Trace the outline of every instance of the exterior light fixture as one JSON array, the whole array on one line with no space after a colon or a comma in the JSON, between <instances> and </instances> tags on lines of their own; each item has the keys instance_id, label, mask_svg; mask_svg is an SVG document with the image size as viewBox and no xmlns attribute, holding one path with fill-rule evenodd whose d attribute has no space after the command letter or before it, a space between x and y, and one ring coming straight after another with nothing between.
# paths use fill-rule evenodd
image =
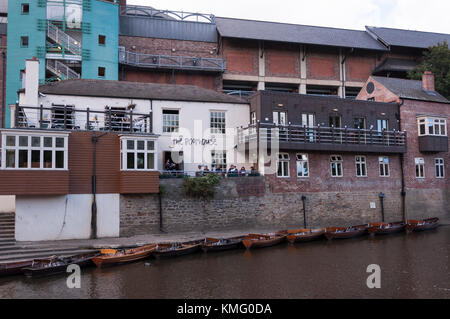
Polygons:
<instances>
[{"instance_id":1,"label":"exterior light fixture","mask_svg":"<svg viewBox=\"0 0 450 319\"><path fill-rule=\"evenodd\" d=\"M340 111L336 108L332 110L335 112L337 112Z\"/></svg>"},{"instance_id":2,"label":"exterior light fixture","mask_svg":"<svg viewBox=\"0 0 450 319\"><path fill-rule=\"evenodd\" d=\"M283 107L285 105L283 104L278 104L278 107Z\"/></svg>"},{"instance_id":3,"label":"exterior light fixture","mask_svg":"<svg viewBox=\"0 0 450 319\"><path fill-rule=\"evenodd\" d=\"M386 113L382 112L384 113L381 113L382 116L386 116Z\"/></svg>"}]
</instances>

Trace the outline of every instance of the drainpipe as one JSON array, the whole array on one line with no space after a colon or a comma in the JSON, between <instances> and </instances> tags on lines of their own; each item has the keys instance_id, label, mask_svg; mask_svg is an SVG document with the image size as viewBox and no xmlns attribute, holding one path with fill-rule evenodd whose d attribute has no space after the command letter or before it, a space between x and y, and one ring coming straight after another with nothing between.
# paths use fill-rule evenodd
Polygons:
<instances>
[{"instance_id":1,"label":"drainpipe","mask_svg":"<svg viewBox=\"0 0 450 319\"><path fill-rule=\"evenodd\" d=\"M96 162L97 142L98 144L100 138L106 135L107 135L107 133L101 134L103 135L97 136L95 132L92 137L92 141L94 145L93 158L93 167L92 184L92 188L93 200L91 210L91 239L97 239L97 208L96 193L97 195L96 188L96 184L97 179L96 172Z\"/></svg>"},{"instance_id":2,"label":"drainpipe","mask_svg":"<svg viewBox=\"0 0 450 319\"><path fill-rule=\"evenodd\" d=\"M381 208L382 220L383 224L385 222L385 218L384 203L384 198L386 197L384 193L380 193L379 196L381 204Z\"/></svg>"},{"instance_id":3,"label":"drainpipe","mask_svg":"<svg viewBox=\"0 0 450 319\"><path fill-rule=\"evenodd\" d=\"M347 57L355 51L355 49L353 48L347 53L346 53L341 62L342 78L341 80L342 84L342 98L345 98L345 88L346 76L345 63L347 59Z\"/></svg>"},{"instance_id":4,"label":"drainpipe","mask_svg":"<svg viewBox=\"0 0 450 319\"><path fill-rule=\"evenodd\" d=\"M304 223L304 227L306 230L307 226L306 213L306 201L307 197L304 195L302 195L302 199L301 197L303 203L303 207Z\"/></svg>"},{"instance_id":5,"label":"drainpipe","mask_svg":"<svg viewBox=\"0 0 450 319\"><path fill-rule=\"evenodd\" d=\"M401 195L402 197L402 209L403 219L405 223L407 222L408 218L407 210L406 193L405 176L404 167L404 155L402 152L400 155L401 181L402 185ZM401 106L403 106L405 100L401 99L401 103L398 103L398 111L399 129L400 133L402 131L401 110Z\"/></svg>"},{"instance_id":6,"label":"drainpipe","mask_svg":"<svg viewBox=\"0 0 450 319\"><path fill-rule=\"evenodd\" d=\"M6 56L5 52L2 52L2 108L1 117L0 128L4 128L5 126L5 118L6 104L5 91L6 77L5 73L6 67Z\"/></svg>"}]
</instances>

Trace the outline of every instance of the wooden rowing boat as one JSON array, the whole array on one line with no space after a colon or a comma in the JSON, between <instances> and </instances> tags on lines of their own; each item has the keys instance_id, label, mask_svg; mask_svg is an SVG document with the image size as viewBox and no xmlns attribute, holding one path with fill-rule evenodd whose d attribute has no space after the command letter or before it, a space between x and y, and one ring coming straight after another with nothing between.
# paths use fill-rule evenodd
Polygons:
<instances>
[{"instance_id":1,"label":"wooden rowing boat","mask_svg":"<svg viewBox=\"0 0 450 319\"><path fill-rule=\"evenodd\" d=\"M326 230L324 229L300 229L296 230L292 230L288 231L287 239L291 244L302 242L307 242L317 240L323 238L324 235Z\"/></svg>"},{"instance_id":2,"label":"wooden rowing boat","mask_svg":"<svg viewBox=\"0 0 450 319\"><path fill-rule=\"evenodd\" d=\"M102 267L108 265L114 265L133 262L149 258L157 246L153 244L132 249L124 250L112 250L110 249L101 251L101 255L92 259L97 267Z\"/></svg>"},{"instance_id":3,"label":"wooden rowing boat","mask_svg":"<svg viewBox=\"0 0 450 319\"><path fill-rule=\"evenodd\" d=\"M33 262L33 260L30 260L26 261L16 262L10 263L0 264L0 277L5 276L9 276L22 274L22 269L31 266Z\"/></svg>"},{"instance_id":4,"label":"wooden rowing boat","mask_svg":"<svg viewBox=\"0 0 450 319\"><path fill-rule=\"evenodd\" d=\"M402 232L405 231L406 224L403 222L395 222L393 223L370 223L368 227L368 231L370 234L379 235L384 235Z\"/></svg>"},{"instance_id":5,"label":"wooden rowing boat","mask_svg":"<svg viewBox=\"0 0 450 319\"><path fill-rule=\"evenodd\" d=\"M410 231L421 231L434 229L438 227L439 225L439 218L430 218L432 219L420 220L409 220L406 225L407 230Z\"/></svg>"},{"instance_id":6,"label":"wooden rowing boat","mask_svg":"<svg viewBox=\"0 0 450 319\"><path fill-rule=\"evenodd\" d=\"M201 242L190 242L188 243L180 243L162 244L158 244L152 254L155 258L176 257L191 254L196 252L200 250Z\"/></svg>"},{"instance_id":7,"label":"wooden rowing boat","mask_svg":"<svg viewBox=\"0 0 450 319\"><path fill-rule=\"evenodd\" d=\"M335 227L327 228L325 234L328 240L333 239L346 239L358 237L367 234L367 226L369 225L360 225L358 226L352 226L347 228L341 227Z\"/></svg>"},{"instance_id":8,"label":"wooden rowing boat","mask_svg":"<svg viewBox=\"0 0 450 319\"><path fill-rule=\"evenodd\" d=\"M242 242L242 240L246 237L236 237L234 238L224 239L206 238L204 242L201 245L202 250L205 252L214 252L230 250L237 249L243 247Z\"/></svg>"},{"instance_id":9,"label":"wooden rowing boat","mask_svg":"<svg viewBox=\"0 0 450 319\"><path fill-rule=\"evenodd\" d=\"M92 253L91 253L62 258L54 256L47 259L34 260L31 266L23 268L22 271L27 277L35 277L53 275L62 273L66 272L69 265L75 264L81 267L92 265L92 259L98 255L97 251Z\"/></svg>"},{"instance_id":10,"label":"wooden rowing boat","mask_svg":"<svg viewBox=\"0 0 450 319\"><path fill-rule=\"evenodd\" d=\"M277 245L281 243L286 239L286 235L280 234L281 233L277 233L275 234L250 234L246 236L242 242L244 246L248 249L257 248L262 248L269 247Z\"/></svg>"}]
</instances>

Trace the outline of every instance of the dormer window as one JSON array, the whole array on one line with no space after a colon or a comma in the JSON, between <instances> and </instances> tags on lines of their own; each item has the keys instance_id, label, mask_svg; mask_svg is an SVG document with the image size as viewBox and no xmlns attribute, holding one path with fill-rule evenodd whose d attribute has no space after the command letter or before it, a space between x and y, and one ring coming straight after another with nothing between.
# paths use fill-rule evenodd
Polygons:
<instances>
[{"instance_id":1,"label":"dormer window","mask_svg":"<svg viewBox=\"0 0 450 319\"><path fill-rule=\"evenodd\" d=\"M418 128L419 136L447 136L447 122L445 118L429 117L422 117L418 118Z\"/></svg>"}]
</instances>

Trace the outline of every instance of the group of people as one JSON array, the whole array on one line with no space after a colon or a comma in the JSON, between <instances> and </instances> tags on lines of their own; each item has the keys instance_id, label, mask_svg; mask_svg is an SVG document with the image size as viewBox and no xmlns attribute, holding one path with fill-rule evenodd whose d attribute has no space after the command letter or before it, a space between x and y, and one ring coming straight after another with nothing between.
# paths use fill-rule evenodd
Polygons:
<instances>
[{"instance_id":1,"label":"group of people","mask_svg":"<svg viewBox=\"0 0 450 319\"><path fill-rule=\"evenodd\" d=\"M226 175L231 176L239 176L256 175L257 173L253 166L250 170L249 173L244 166L239 171L236 165L230 165L230 167L227 172L227 170L222 169L221 165L216 165L211 168L213 169L211 169L206 165L198 165L198 170L196 174L198 176L203 176L207 174L218 174L224 176Z\"/></svg>"}]
</instances>

